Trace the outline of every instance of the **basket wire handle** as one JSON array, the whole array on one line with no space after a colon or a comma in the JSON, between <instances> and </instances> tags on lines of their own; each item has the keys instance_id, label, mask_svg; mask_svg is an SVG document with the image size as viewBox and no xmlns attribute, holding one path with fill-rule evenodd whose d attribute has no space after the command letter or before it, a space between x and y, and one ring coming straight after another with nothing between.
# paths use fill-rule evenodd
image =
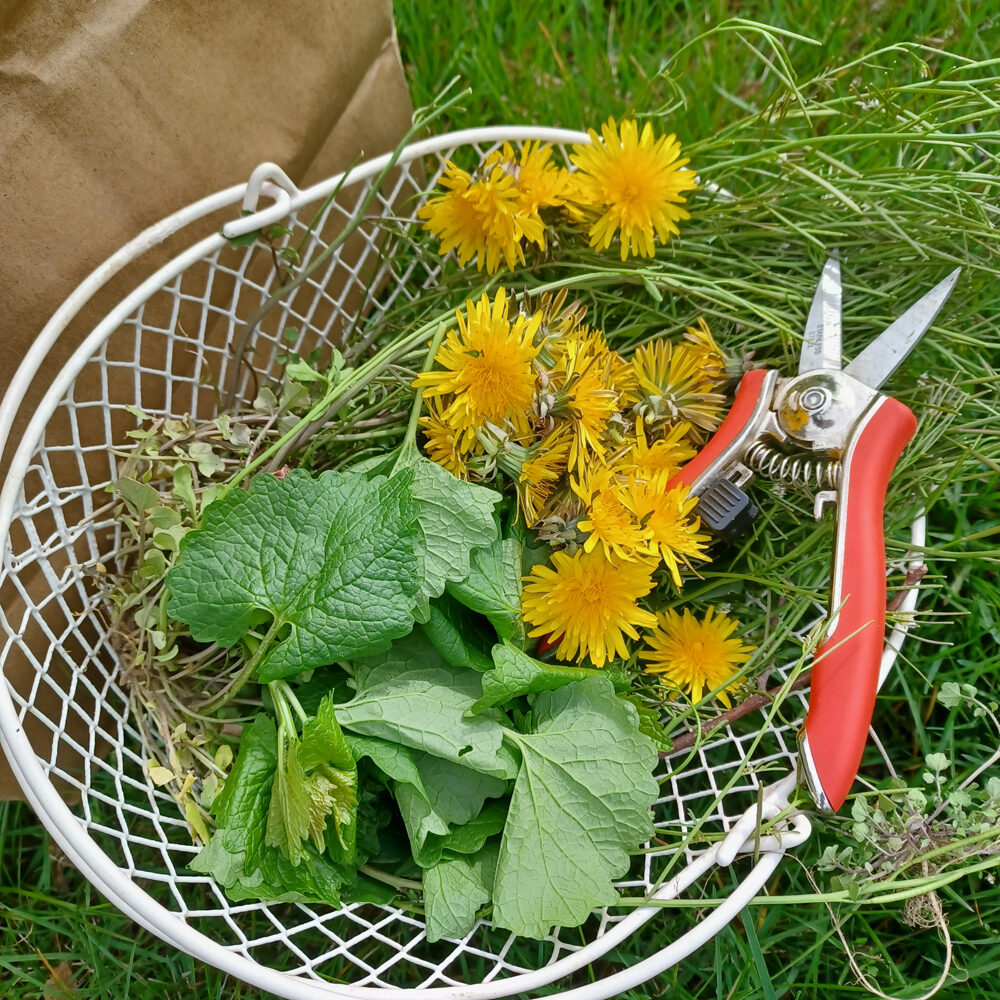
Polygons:
<instances>
[{"instance_id":1,"label":"basket wire handle","mask_svg":"<svg viewBox=\"0 0 1000 1000\"><path fill-rule=\"evenodd\" d=\"M300 194L298 188L278 165L265 161L253 170L247 184L241 207L242 217L225 224L222 228L223 235L228 239L236 238L267 226L278 223L290 214L292 200ZM274 199L274 204L258 212L257 205L262 194Z\"/></svg>"}]
</instances>

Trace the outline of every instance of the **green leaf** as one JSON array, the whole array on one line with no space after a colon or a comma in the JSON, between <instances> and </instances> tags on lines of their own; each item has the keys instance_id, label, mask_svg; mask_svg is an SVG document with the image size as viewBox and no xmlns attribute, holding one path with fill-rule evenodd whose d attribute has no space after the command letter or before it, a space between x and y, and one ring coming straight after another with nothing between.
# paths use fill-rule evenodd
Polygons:
<instances>
[{"instance_id":1,"label":"green leaf","mask_svg":"<svg viewBox=\"0 0 1000 1000\"><path fill-rule=\"evenodd\" d=\"M464 580L470 573L470 557L475 549L495 543L500 535L492 512L502 495L491 489L460 480L412 448L404 448L400 455L400 467L413 470L412 494L418 505L417 521L421 538L416 546L421 581L418 602L420 620L426 620L428 601L441 595L447 582Z\"/></svg>"},{"instance_id":2,"label":"green leaf","mask_svg":"<svg viewBox=\"0 0 1000 1000\"><path fill-rule=\"evenodd\" d=\"M366 756L389 778L414 785L426 795L419 770L414 759L415 751L408 747L381 739L351 733L346 736L357 761Z\"/></svg>"},{"instance_id":3,"label":"green leaf","mask_svg":"<svg viewBox=\"0 0 1000 1000\"><path fill-rule=\"evenodd\" d=\"M402 744L481 772L503 778L513 777L516 767L512 753L503 744L504 729L497 717L484 715L466 719L465 714L482 695L479 673L449 666L423 636L414 634L397 643L385 654L355 664L359 689L355 699L336 708L340 724L356 733Z\"/></svg>"},{"instance_id":4,"label":"green leaf","mask_svg":"<svg viewBox=\"0 0 1000 1000\"><path fill-rule=\"evenodd\" d=\"M396 786L396 799L410 840L413 857L423 868L437 862L453 837L452 827L460 828L479 817L487 799L498 798L506 793L507 783L503 780L476 772L457 764L415 751L414 760L421 779L420 786L399 781ZM460 846L477 837L477 830L471 830L456 837Z\"/></svg>"},{"instance_id":5,"label":"green leaf","mask_svg":"<svg viewBox=\"0 0 1000 1000\"><path fill-rule=\"evenodd\" d=\"M453 829L440 845L442 856L453 856L459 854L473 854L479 851L489 838L502 832L506 822L509 803L505 800L491 799L485 803L479 814L468 822Z\"/></svg>"},{"instance_id":6,"label":"green leaf","mask_svg":"<svg viewBox=\"0 0 1000 1000\"><path fill-rule=\"evenodd\" d=\"M650 810L658 795L658 784L651 774L659 758L654 744L639 732L636 709L615 695L612 684L599 675L537 695L533 701L534 733L507 734L522 752L522 766L515 785L500 852L494 890L494 922L522 936L543 938L554 925L577 926L597 907L613 904L618 897L612 883L629 869L629 855L653 833Z\"/></svg>"},{"instance_id":7,"label":"green leaf","mask_svg":"<svg viewBox=\"0 0 1000 1000\"><path fill-rule=\"evenodd\" d=\"M160 495L157 490L150 486L128 477L124 477L116 481L115 488L131 511L137 515L149 510L161 503Z\"/></svg>"},{"instance_id":8,"label":"green leaf","mask_svg":"<svg viewBox=\"0 0 1000 1000\"><path fill-rule=\"evenodd\" d=\"M468 608L485 616L493 626L500 638L522 646L525 639L524 623L521 614L521 551L519 543L514 539L504 539L488 548L477 550L472 556L470 572L463 580L447 584L447 591Z\"/></svg>"},{"instance_id":9,"label":"green leaf","mask_svg":"<svg viewBox=\"0 0 1000 1000\"><path fill-rule=\"evenodd\" d=\"M208 442L196 441L189 446L187 450L191 459L196 462L200 475L206 479L210 478L217 474L225 471L225 463Z\"/></svg>"},{"instance_id":10,"label":"green leaf","mask_svg":"<svg viewBox=\"0 0 1000 1000\"><path fill-rule=\"evenodd\" d=\"M490 843L471 857L459 857L443 860L425 873L423 883L427 936L428 941L433 942L447 937L462 938L475 926L478 909L490 901L497 864L498 849L496 843Z\"/></svg>"},{"instance_id":11,"label":"green leaf","mask_svg":"<svg viewBox=\"0 0 1000 1000\"><path fill-rule=\"evenodd\" d=\"M355 848L358 776L354 757L336 718L332 697L327 697L320 705L315 716L305 722L297 752L299 761L306 772L310 772L310 804L311 812L310 835L319 850L332 847L324 837L324 827L329 815L337 839L346 859L354 860Z\"/></svg>"},{"instance_id":12,"label":"green leaf","mask_svg":"<svg viewBox=\"0 0 1000 1000\"><path fill-rule=\"evenodd\" d=\"M489 654L489 635L493 632L485 621L449 595L446 594L430 603L428 619L420 625L421 631L447 662L455 667L468 667L481 672L491 670L493 663Z\"/></svg>"},{"instance_id":13,"label":"green leaf","mask_svg":"<svg viewBox=\"0 0 1000 1000\"><path fill-rule=\"evenodd\" d=\"M286 739L286 744L279 754L269 807L265 837L265 843L269 846L278 848L293 864L297 864L305 855L304 844L311 832L312 820L311 809L312 791L296 751L296 744Z\"/></svg>"},{"instance_id":14,"label":"green leaf","mask_svg":"<svg viewBox=\"0 0 1000 1000\"><path fill-rule=\"evenodd\" d=\"M619 696L634 706L638 714L638 727L640 732L655 743L659 751L666 753L673 749L673 742L667 734L658 711L644 704L639 695L623 695L619 693Z\"/></svg>"},{"instance_id":15,"label":"green leaf","mask_svg":"<svg viewBox=\"0 0 1000 1000\"><path fill-rule=\"evenodd\" d=\"M172 617L188 625L195 640L231 646L245 635L262 609L272 615L276 627L289 626L289 635L266 653L257 671L261 683L340 660L373 653L412 628L413 596L418 586L416 558L413 553L415 508L409 495L409 472L385 480L327 471L316 478L294 469L283 481L265 473L254 478L248 491L234 489L205 510L203 525L183 538L179 559L166 578L171 595L167 610Z\"/></svg>"},{"instance_id":16,"label":"green leaf","mask_svg":"<svg viewBox=\"0 0 1000 1000\"><path fill-rule=\"evenodd\" d=\"M517 696L555 689L576 681L600 675L595 669L543 663L534 659L516 647L508 643L496 645L493 649L494 668L482 676L483 697L470 709L473 714L478 714L492 706L502 704Z\"/></svg>"},{"instance_id":17,"label":"green leaf","mask_svg":"<svg viewBox=\"0 0 1000 1000\"><path fill-rule=\"evenodd\" d=\"M209 842L190 864L194 871L212 876L222 886L230 900L265 899L277 901L340 903L340 889L354 878L353 865L337 865L308 845L299 864L293 864L277 848L265 844L265 830L277 763L277 735L273 721L265 715L258 715L252 724L244 729L239 754L225 785L212 805L217 828Z\"/></svg>"},{"instance_id":18,"label":"green leaf","mask_svg":"<svg viewBox=\"0 0 1000 1000\"><path fill-rule=\"evenodd\" d=\"M185 463L181 463L174 468L173 475L173 491L175 496L183 502L192 517L197 517L198 503L193 488L193 478L190 467Z\"/></svg>"},{"instance_id":19,"label":"green leaf","mask_svg":"<svg viewBox=\"0 0 1000 1000\"><path fill-rule=\"evenodd\" d=\"M355 848L358 779L354 758L335 717L332 700L328 697L320 704L316 716L306 720L301 737L280 725L277 733L278 749L276 774L268 816L265 843L278 849L296 865L304 856L306 838L310 839L319 852L328 852L346 861L354 862ZM339 851L327 837L327 823L331 823Z\"/></svg>"},{"instance_id":20,"label":"green leaf","mask_svg":"<svg viewBox=\"0 0 1000 1000\"><path fill-rule=\"evenodd\" d=\"M317 371L307 363L301 360L298 360L286 365L285 372L288 377L302 383L308 383L326 381L326 376Z\"/></svg>"},{"instance_id":21,"label":"green leaf","mask_svg":"<svg viewBox=\"0 0 1000 1000\"><path fill-rule=\"evenodd\" d=\"M231 248L235 249L248 247L252 246L261 235L261 230L257 229L234 237L228 237L228 242ZM243 210L240 216L246 216L252 214L249 210ZM220 227L220 235L223 231Z\"/></svg>"},{"instance_id":22,"label":"green leaf","mask_svg":"<svg viewBox=\"0 0 1000 1000\"><path fill-rule=\"evenodd\" d=\"M346 903L369 903L388 907L401 893L396 887L372 878L358 871L354 880L341 890L341 902Z\"/></svg>"},{"instance_id":23,"label":"green leaf","mask_svg":"<svg viewBox=\"0 0 1000 1000\"><path fill-rule=\"evenodd\" d=\"M353 769L355 765L355 758L338 722L332 698L327 696L320 704L314 716L306 721L303 726L299 758L304 769L308 771L327 765L340 769Z\"/></svg>"}]
</instances>

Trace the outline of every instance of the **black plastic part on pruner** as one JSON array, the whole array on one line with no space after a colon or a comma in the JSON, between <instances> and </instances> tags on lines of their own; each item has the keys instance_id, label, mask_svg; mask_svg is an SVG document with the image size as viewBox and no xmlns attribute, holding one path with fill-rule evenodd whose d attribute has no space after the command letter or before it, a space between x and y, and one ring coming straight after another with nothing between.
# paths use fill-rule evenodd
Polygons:
<instances>
[{"instance_id":1,"label":"black plastic part on pruner","mask_svg":"<svg viewBox=\"0 0 1000 1000\"><path fill-rule=\"evenodd\" d=\"M700 493L695 511L705 528L727 540L733 540L748 531L757 512L757 508L747 493L727 479L721 478L713 481Z\"/></svg>"}]
</instances>

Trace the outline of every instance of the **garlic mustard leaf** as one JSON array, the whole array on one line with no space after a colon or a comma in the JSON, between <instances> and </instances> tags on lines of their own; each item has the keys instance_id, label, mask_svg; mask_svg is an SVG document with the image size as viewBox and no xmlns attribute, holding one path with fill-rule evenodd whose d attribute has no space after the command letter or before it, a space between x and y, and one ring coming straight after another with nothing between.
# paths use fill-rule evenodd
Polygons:
<instances>
[{"instance_id":1,"label":"garlic mustard leaf","mask_svg":"<svg viewBox=\"0 0 1000 1000\"><path fill-rule=\"evenodd\" d=\"M395 791L396 799L409 838L414 859L423 867L436 863L450 840L453 828L461 828L480 816L487 799L495 799L506 794L508 784L503 780L476 772L457 764L419 752L414 752L414 759L421 776L421 787L406 783L397 783Z\"/></svg>"},{"instance_id":2,"label":"garlic mustard leaf","mask_svg":"<svg viewBox=\"0 0 1000 1000\"><path fill-rule=\"evenodd\" d=\"M492 706L504 703L514 697L558 688L576 681L600 675L596 669L576 667L538 661L509 643L495 645L492 651L494 668L482 675L483 697L471 708L472 714L477 714Z\"/></svg>"},{"instance_id":3,"label":"garlic mustard leaf","mask_svg":"<svg viewBox=\"0 0 1000 1000\"><path fill-rule=\"evenodd\" d=\"M526 636L521 611L522 548L516 539L508 538L496 542L488 548L477 549L472 556L468 575L446 585L449 594L470 609L484 615L494 627L500 638L522 645Z\"/></svg>"},{"instance_id":4,"label":"garlic mustard leaf","mask_svg":"<svg viewBox=\"0 0 1000 1000\"><path fill-rule=\"evenodd\" d=\"M512 753L503 743L505 729L497 713L466 718L465 714L482 695L480 674L467 669L451 667L422 635L414 633L394 644L388 652L355 664L355 674L359 687L357 695L350 701L336 708L339 724L351 732L400 744L455 763L472 770L502 778L514 777L516 762Z\"/></svg>"},{"instance_id":5,"label":"garlic mustard leaf","mask_svg":"<svg viewBox=\"0 0 1000 1000\"><path fill-rule=\"evenodd\" d=\"M491 545L499 540L499 530L492 513L502 494L490 488L462 481L413 449L406 448L400 455L402 466L413 472L412 494L418 505L417 520L419 539L415 547L418 559L421 584L418 596L419 620L426 620L429 599L441 596L447 582L465 579L470 571L470 557L475 549Z\"/></svg>"},{"instance_id":6,"label":"garlic mustard leaf","mask_svg":"<svg viewBox=\"0 0 1000 1000\"><path fill-rule=\"evenodd\" d=\"M467 934L475 925L477 910L490 899L497 862L497 845L493 841L471 856L460 856L443 860L425 872L423 882L427 935L427 940L433 942L445 937L460 938Z\"/></svg>"},{"instance_id":7,"label":"garlic mustard leaf","mask_svg":"<svg viewBox=\"0 0 1000 1000\"><path fill-rule=\"evenodd\" d=\"M618 897L612 882L628 871L630 853L651 837L653 830L650 810L658 795L658 785L652 774L658 759L656 746L639 732L636 708L616 695L608 679L596 676L533 697L533 732L506 735L521 751L522 763L514 788L498 860L494 890L494 923L525 937L543 938L554 925L578 926L594 908L613 904Z\"/></svg>"},{"instance_id":8,"label":"garlic mustard leaf","mask_svg":"<svg viewBox=\"0 0 1000 1000\"><path fill-rule=\"evenodd\" d=\"M273 721L265 715L259 715L245 729L236 761L222 791L213 804L216 829L209 842L191 863L192 870L213 876L231 900L262 899L277 901L340 903L342 889L355 882L355 863L336 863L329 853L323 854L307 843L297 864L290 861L279 848L266 844L266 830L277 765L277 733Z\"/></svg>"},{"instance_id":9,"label":"garlic mustard leaf","mask_svg":"<svg viewBox=\"0 0 1000 1000\"><path fill-rule=\"evenodd\" d=\"M262 683L337 661L374 653L412 629L414 597L419 587L415 524L417 507L410 492L412 474L406 470L388 479L327 471L316 477L295 469L283 481L264 473L254 478L248 491L234 489L206 509L202 526L182 539L179 560L167 575L169 615L188 625L195 640L231 647L247 633L262 610L271 615L277 627L288 626L288 634L263 656L257 675Z\"/></svg>"}]
</instances>

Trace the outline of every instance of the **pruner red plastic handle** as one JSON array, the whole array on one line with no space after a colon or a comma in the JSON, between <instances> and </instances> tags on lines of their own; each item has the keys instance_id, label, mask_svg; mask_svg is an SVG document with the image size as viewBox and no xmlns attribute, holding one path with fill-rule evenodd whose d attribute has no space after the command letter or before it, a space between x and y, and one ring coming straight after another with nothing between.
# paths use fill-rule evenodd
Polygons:
<instances>
[{"instance_id":1,"label":"pruner red plastic handle","mask_svg":"<svg viewBox=\"0 0 1000 1000\"><path fill-rule=\"evenodd\" d=\"M831 601L834 617L816 654L812 672L810 697L801 750L810 784L819 804L837 811L846 799L859 768L875 704L885 633L886 600L884 506L889 480L901 453L916 431L917 421L911 410L893 398L882 396L865 412L853 433L844 456L838 504Z\"/></svg>"}]
</instances>

